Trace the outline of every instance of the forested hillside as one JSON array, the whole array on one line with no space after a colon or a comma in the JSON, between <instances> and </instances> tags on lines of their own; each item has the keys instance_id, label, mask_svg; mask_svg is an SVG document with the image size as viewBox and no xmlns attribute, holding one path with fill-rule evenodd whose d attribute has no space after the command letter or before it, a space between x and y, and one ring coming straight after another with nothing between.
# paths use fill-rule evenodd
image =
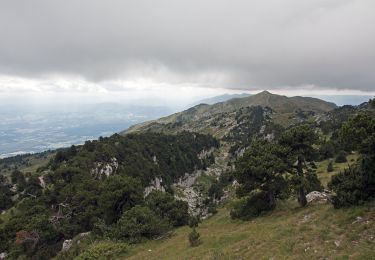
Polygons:
<instances>
[{"instance_id":1,"label":"forested hillside","mask_svg":"<svg viewBox=\"0 0 375 260\"><path fill-rule=\"evenodd\" d=\"M315 99L299 97L289 98L264 92L257 95L216 104L211 106L201 105L156 121L133 127L129 131L68 148L33 157L18 157L1 161L2 168L1 183L0 251L5 252L8 258L25 258L46 259L56 256L60 259L133 258L192 258L200 256L207 259L258 255L281 258L296 254L296 258L348 256L361 258L374 257L373 202L375 195L375 111L371 102L356 106L337 107L333 104ZM364 252L355 254L360 248ZM354 236L357 231L361 237Z\"/></svg>"},{"instance_id":2,"label":"forested hillside","mask_svg":"<svg viewBox=\"0 0 375 260\"><path fill-rule=\"evenodd\" d=\"M91 231L96 227L112 237L129 241L136 241L146 237L152 238L168 230L172 227L186 224L189 216L187 203L174 200L171 184L186 173L205 168L213 162L214 158L209 156L203 158L198 155L204 151L218 147L218 142L211 137L199 134L183 133L173 136L168 136L161 134L145 133L125 136L115 135L111 137L88 142L84 145L58 151L48 164L38 169L36 173L27 175L17 170L12 171L11 178L1 177L2 199L1 209L6 211L9 219L2 218L0 238L0 250L8 252L8 257L15 258L23 255L28 257L45 258L51 257L61 250L63 241L83 232ZM129 228L130 223L125 219L137 216L144 218L145 214L154 222L152 226L146 227L137 235L127 229L128 235L123 233L117 234L116 229ZM160 182L158 186L153 186L155 178ZM162 190L168 192L160 194L153 190ZM138 228L137 223L133 223L133 228ZM146 187L151 194L145 194Z\"/></svg>"}]
</instances>

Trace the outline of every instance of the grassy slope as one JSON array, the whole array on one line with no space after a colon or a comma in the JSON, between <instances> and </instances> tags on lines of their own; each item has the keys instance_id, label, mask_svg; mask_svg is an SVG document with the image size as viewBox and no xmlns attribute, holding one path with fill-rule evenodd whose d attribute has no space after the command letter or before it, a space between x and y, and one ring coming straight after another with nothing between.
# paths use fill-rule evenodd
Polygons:
<instances>
[{"instance_id":1,"label":"grassy slope","mask_svg":"<svg viewBox=\"0 0 375 260\"><path fill-rule=\"evenodd\" d=\"M225 208L220 209L217 215L202 223L198 229L203 243L195 248L189 246L187 239L190 228L186 227L178 229L172 238L156 241L151 241L133 247L130 251L130 259L286 259L299 259L303 258L316 259L328 257L342 259L350 258L359 259L375 259L375 207L374 203L363 206L336 210L326 204L314 205L303 209L299 208L292 202L286 202L272 213L247 222L236 220L231 220L229 216L229 210ZM354 223L358 216L363 218L362 222Z\"/></svg>"},{"instance_id":2,"label":"grassy slope","mask_svg":"<svg viewBox=\"0 0 375 260\"><path fill-rule=\"evenodd\" d=\"M49 161L56 153L54 152L49 152L44 155L45 156L39 157L38 154L34 155L30 155L26 156L24 160L20 163L7 163L8 167L9 166L8 170L2 167L6 164L4 163L0 162L0 174L2 174L6 176L9 176L14 169L15 167L22 172L25 173L29 172L30 173L35 174L37 169L42 166L45 166Z\"/></svg>"},{"instance_id":3,"label":"grassy slope","mask_svg":"<svg viewBox=\"0 0 375 260\"><path fill-rule=\"evenodd\" d=\"M220 209L218 214L203 222L197 230L201 234L202 244L194 248L190 247L187 239L191 228L185 227L178 229L171 238L157 241L151 241L132 247L130 251L130 259L286 259L299 259L303 258L312 259L326 258L343 259L351 258L356 259L375 259L375 202L361 206L335 210L330 204L323 204L311 205L302 209L298 207L294 201L279 202L278 208L273 212L250 221L232 220L229 215L230 209L230 203ZM335 171L328 174L326 170L329 160L317 164L320 179L325 186L332 175L346 167L348 163L334 164ZM358 159L358 154L348 155L348 162ZM356 221L356 217L362 217L361 221Z\"/></svg>"},{"instance_id":4,"label":"grassy slope","mask_svg":"<svg viewBox=\"0 0 375 260\"><path fill-rule=\"evenodd\" d=\"M358 159L358 155L359 154L355 153L347 156L347 162L343 163L336 163L335 164L334 159L330 159L322 161L317 163L317 174L323 186L326 187L332 176L338 173L344 169L345 168L354 163ZM331 160L333 161L333 165L334 171L330 173L327 172L327 168L330 161Z\"/></svg>"}]
</instances>

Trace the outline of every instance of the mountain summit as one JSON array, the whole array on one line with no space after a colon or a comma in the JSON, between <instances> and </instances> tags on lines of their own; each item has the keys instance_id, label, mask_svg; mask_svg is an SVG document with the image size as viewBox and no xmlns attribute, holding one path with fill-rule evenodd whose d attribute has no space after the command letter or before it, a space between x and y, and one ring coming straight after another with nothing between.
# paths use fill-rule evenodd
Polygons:
<instances>
[{"instance_id":1,"label":"mountain summit","mask_svg":"<svg viewBox=\"0 0 375 260\"><path fill-rule=\"evenodd\" d=\"M316 98L295 96L291 97L273 94L267 91L264 91L257 94L242 98L237 98L211 105L204 104L200 104L178 113L166 117L136 125L123 132L122 134L148 130L159 132L174 133L181 131L195 131L213 134L214 136L221 137L238 124L237 119L242 110L252 110L257 107L262 108L263 112L267 111L272 114L272 121L277 124L285 126L307 119L308 117L315 116L331 111L337 107L334 103L327 102Z\"/></svg>"}]
</instances>

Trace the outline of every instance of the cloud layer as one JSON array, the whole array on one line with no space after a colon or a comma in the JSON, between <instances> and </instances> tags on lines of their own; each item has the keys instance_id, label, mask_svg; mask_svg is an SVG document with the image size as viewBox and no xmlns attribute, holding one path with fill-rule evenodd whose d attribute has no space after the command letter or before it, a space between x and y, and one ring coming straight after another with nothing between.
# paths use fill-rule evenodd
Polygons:
<instances>
[{"instance_id":1,"label":"cloud layer","mask_svg":"<svg viewBox=\"0 0 375 260\"><path fill-rule=\"evenodd\" d=\"M274 89L307 86L314 89L350 89L368 91L375 91L375 2L371 0L249 0L207 0L203 1L161 0L154 1L138 0L105 0L26 1L15 0L2 2L0 10L0 75L33 79L53 77L67 77L80 78L95 85L111 81L145 79L155 82L179 85L189 83L201 86L252 90L261 88ZM111 84L106 84L105 89L111 90Z\"/></svg>"}]
</instances>

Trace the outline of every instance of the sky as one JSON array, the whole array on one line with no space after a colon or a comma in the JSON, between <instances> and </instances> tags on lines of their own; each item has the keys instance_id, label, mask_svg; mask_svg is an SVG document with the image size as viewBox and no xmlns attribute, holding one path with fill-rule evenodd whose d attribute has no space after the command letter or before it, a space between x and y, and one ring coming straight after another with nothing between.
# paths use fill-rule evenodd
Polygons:
<instances>
[{"instance_id":1,"label":"sky","mask_svg":"<svg viewBox=\"0 0 375 260\"><path fill-rule=\"evenodd\" d=\"M371 0L199 0L108 0L104 1L90 0L33 0L27 1L13 0L0 2L0 101L9 103L42 100L54 103L75 100L79 102L108 101L135 101L150 104L171 103L176 104L189 103L199 98L227 93L252 93L262 90L288 95L375 95L375 1Z\"/></svg>"}]
</instances>

